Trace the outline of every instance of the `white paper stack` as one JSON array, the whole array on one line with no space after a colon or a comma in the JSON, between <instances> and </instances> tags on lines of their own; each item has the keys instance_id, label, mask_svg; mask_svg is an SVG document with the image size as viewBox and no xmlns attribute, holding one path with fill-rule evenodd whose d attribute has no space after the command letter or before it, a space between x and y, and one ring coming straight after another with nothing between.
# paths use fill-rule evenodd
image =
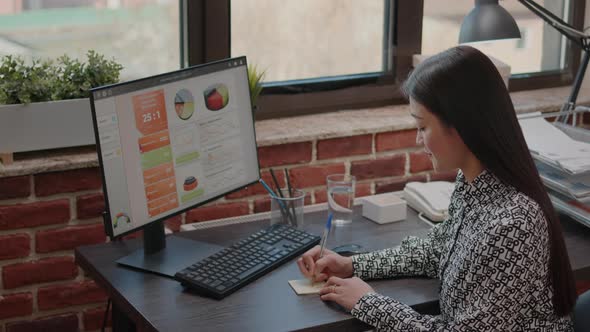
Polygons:
<instances>
[{"instance_id":1,"label":"white paper stack","mask_svg":"<svg viewBox=\"0 0 590 332\"><path fill-rule=\"evenodd\" d=\"M590 172L590 144L588 143L574 140L566 134L541 117L526 117L519 119L519 122L529 149L534 157L539 160L555 167L562 169L570 174L578 174Z\"/></svg>"},{"instance_id":2,"label":"white paper stack","mask_svg":"<svg viewBox=\"0 0 590 332\"><path fill-rule=\"evenodd\" d=\"M539 174L546 186L571 198L576 199L590 198L590 173L586 173L578 175L570 175L564 172L549 166L547 164L540 162L536 162L536 164Z\"/></svg>"},{"instance_id":3,"label":"white paper stack","mask_svg":"<svg viewBox=\"0 0 590 332\"><path fill-rule=\"evenodd\" d=\"M540 117L540 113L526 114L518 119L529 149L535 161L540 176L547 188L552 202L557 211L568 216L590 228L590 131L560 123L553 124Z\"/></svg>"}]
</instances>

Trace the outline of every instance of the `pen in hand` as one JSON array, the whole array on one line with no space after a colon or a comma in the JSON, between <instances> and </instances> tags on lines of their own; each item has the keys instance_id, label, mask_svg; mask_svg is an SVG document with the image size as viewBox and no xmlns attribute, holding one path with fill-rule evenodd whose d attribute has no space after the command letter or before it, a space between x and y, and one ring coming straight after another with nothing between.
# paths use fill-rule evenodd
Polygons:
<instances>
[{"instance_id":1,"label":"pen in hand","mask_svg":"<svg viewBox=\"0 0 590 332\"><path fill-rule=\"evenodd\" d=\"M331 212L328 217L324 231L322 237L320 245L320 251L319 258L320 260L323 256L323 254L327 240L328 235L331 228L331 223L333 216L333 215Z\"/></svg>"},{"instance_id":2,"label":"pen in hand","mask_svg":"<svg viewBox=\"0 0 590 332\"><path fill-rule=\"evenodd\" d=\"M331 222L333 217L333 213L329 213L329 214L323 234L321 239L320 246L320 251L318 260L322 258L326 244L327 240L331 227ZM312 280L312 284L317 276L317 273L314 273L313 279Z\"/></svg>"}]
</instances>

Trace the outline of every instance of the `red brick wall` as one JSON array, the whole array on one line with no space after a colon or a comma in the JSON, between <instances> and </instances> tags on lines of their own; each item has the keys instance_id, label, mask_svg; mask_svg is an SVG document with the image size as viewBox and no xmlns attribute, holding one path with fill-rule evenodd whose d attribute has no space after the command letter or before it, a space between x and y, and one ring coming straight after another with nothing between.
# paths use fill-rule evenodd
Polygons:
<instances>
[{"instance_id":1,"label":"red brick wall","mask_svg":"<svg viewBox=\"0 0 590 332\"><path fill-rule=\"evenodd\" d=\"M63 331L92 331L100 328L106 306L106 293L74 263L73 250L76 246L106 242L106 238L100 216L104 208L100 173L97 168L81 169L4 178L0 178L0 331L58 330ZM284 169L288 172L293 185L307 192L306 204L326 202L325 179L327 174L345 172L358 177L357 196L400 190L408 180L426 181L432 178L454 180L454 174L432 174L432 165L415 144L415 130L401 131L260 147L259 154L262 176L268 183L272 183L269 166L275 171L281 186L285 185ZM181 224L209 220L270 210L268 197L261 185L256 184L167 221L167 227L178 232Z\"/></svg>"},{"instance_id":2,"label":"red brick wall","mask_svg":"<svg viewBox=\"0 0 590 332\"><path fill-rule=\"evenodd\" d=\"M106 293L96 284L85 276L83 271L74 263L73 249L80 245L106 242L106 238L101 221L98 217L103 207L100 174L96 167L69 171L0 178L0 331L81 331L96 330L101 325L106 304Z\"/></svg>"},{"instance_id":3,"label":"red brick wall","mask_svg":"<svg viewBox=\"0 0 590 332\"><path fill-rule=\"evenodd\" d=\"M99 169L95 168L81 169L4 178L0 178L0 332L44 330L51 331L94 331L101 327L107 298L106 293L76 266L73 257L73 250L76 246L106 242L106 238L100 216L104 206ZM305 204L322 203L326 201L325 178L330 173L343 173L354 174L358 178L356 196L361 196L401 190L407 181L454 180L456 173L434 174L430 162L415 144L415 129L405 131L381 133L260 147L259 154L262 175L267 183L273 183L268 169L273 168L281 186L285 186L285 169L293 185L307 192ZM168 220L165 225L176 233L182 224L266 211L270 209L269 199L261 185L257 184L228 195L221 199ZM579 282L578 292L590 288L588 283Z\"/></svg>"}]
</instances>

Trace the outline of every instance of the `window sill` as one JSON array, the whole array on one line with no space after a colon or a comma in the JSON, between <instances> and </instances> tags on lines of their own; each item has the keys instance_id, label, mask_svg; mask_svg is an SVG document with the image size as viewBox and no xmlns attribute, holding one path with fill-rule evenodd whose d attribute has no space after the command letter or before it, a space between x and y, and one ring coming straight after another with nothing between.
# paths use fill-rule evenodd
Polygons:
<instances>
[{"instance_id":1,"label":"window sill","mask_svg":"<svg viewBox=\"0 0 590 332\"><path fill-rule=\"evenodd\" d=\"M274 119L263 120L256 123L257 146L266 146L314 140L358 135L411 129L415 128L414 121L408 111L408 105L394 105L377 108L339 111L335 112ZM570 87L555 88L523 91L511 93L512 98L517 114L533 112L551 112L558 111L567 99L571 89ZM590 91L580 91L578 98L578 105L590 105Z\"/></svg>"},{"instance_id":2,"label":"window sill","mask_svg":"<svg viewBox=\"0 0 590 332\"><path fill-rule=\"evenodd\" d=\"M414 122L408 111L408 105L393 105L379 108L339 111L335 112L276 119L262 120L256 123L257 142L260 147L333 138L414 129ZM95 148L91 146L78 148L27 153L17 156L13 164L9 165L0 165L0 177L6 177L93 167L98 167L98 162ZM539 112L549 112L558 111L570 93L570 87L554 88L516 92L511 94L517 113ZM590 90L583 88L578 97L578 105L590 105Z\"/></svg>"}]
</instances>

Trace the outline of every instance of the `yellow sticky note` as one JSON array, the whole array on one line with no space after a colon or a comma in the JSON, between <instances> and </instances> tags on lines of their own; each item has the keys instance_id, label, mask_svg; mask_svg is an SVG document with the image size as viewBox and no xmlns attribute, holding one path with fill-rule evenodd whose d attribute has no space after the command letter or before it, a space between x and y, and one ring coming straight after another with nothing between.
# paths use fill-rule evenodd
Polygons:
<instances>
[{"instance_id":1,"label":"yellow sticky note","mask_svg":"<svg viewBox=\"0 0 590 332\"><path fill-rule=\"evenodd\" d=\"M298 280L293 280L287 281L296 293L298 295L318 294L321 288L323 288L325 284L325 281L313 283L308 279L302 279Z\"/></svg>"}]
</instances>

